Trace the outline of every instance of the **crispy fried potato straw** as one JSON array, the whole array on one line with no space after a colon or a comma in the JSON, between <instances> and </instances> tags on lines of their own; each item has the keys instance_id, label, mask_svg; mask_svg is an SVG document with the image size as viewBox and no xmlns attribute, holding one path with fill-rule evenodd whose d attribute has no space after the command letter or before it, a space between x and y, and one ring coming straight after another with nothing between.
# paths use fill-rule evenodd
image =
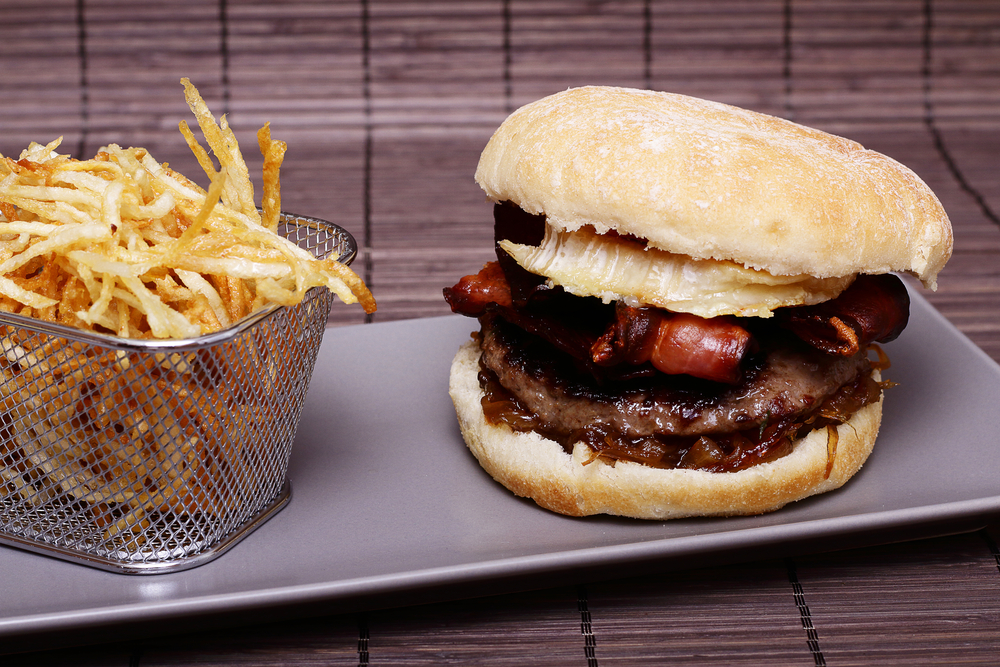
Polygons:
<instances>
[{"instance_id":1,"label":"crispy fried potato straw","mask_svg":"<svg viewBox=\"0 0 1000 667\"><path fill-rule=\"evenodd\" d=\"M207 190L155 160L145 149L107 145L93 159L80 161L56 153L60 139L46 145L32 144L16 160L0 156L0 310L134 338L189 338L220 329L269 304L295 305L311 287L325 286L346 303L360 303L368 314L377 307L369 290L351 269L333 260L319 260L276 233L281 210L279 171L287 145L271 138L269 124L258 132L258 143L264 157L262 213L255 207L253 186L235 136L225 117L217 121L194 86L183 78L185 97L220 168L183 121L179 130L210 181ZM88 298L60 299L68 284Z\"/></svg>"},{"instance_id":2,"label":"crispy fried potato straw","mask_svg":"<svg viewBox=\"0 0 1000 667\"><path fill-rule=\"evenodd\" d=\"M287 147L285 142L271 139L269 122L259 130L257 135L260 150L264 158L263 168L264 176L264 189L263 196L265 215L263 225L272 231L277 231L281 199L280 194L280 187L279 170L284 158Z\"/></svg>"}]
</instances>

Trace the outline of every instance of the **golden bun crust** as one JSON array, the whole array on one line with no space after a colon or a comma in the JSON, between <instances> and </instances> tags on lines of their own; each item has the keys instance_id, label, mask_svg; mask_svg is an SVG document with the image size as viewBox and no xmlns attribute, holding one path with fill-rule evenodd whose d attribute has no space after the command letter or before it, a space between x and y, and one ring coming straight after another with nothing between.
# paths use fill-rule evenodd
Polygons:
<instances>
[{"instance_id":1,"label":"golden bun crust","mask_svg":"<svg viewBox=\"0 0 1000 667\"><path fill-rule=\"evenodd\" d=\"M611 230L643 238L654 247L700 259L728 260L777 275L807 274L819 278L844 277L860 273L910 272L931 288L952 251L952 227L937 197L915 173L891 158L863 148L860 144L778 118L714 102L668 93L594 86L565 90L520 108L499 127L482 153L475 179L493 201L511 201L532 214L544 214L555 229L575 230L590 224L601 233Z\"/></svg>"},{"instance_id":2,"label":"golden bun crust","mask_svg":"<svg viewBox=\"0 0 1000 667\"><path fill-rule=\"evenodd\" d=\"M491 476L518 496L531 498L542 507L571 516L608 514L647 519L666 519L696 516L754 515L775 510L790 502L838 488L858 471L873 449L881 418L881 400L860 410L849 422L838 427L838 439L832 472L827 476L827 431L817 430L795 443L793 452L778 460L733 473L709 473L704 471L656 469L624 461L612 466L599 461L584 465L591 451L584 444L577 444L571 456L559 444L532 432L518 433L504 426L491 426L485 420L480 402L483 394L477 379L480 351L475 340L462 344L451 366L450 389L464 440L481 465Z\"/></svg>"}]
</instances>

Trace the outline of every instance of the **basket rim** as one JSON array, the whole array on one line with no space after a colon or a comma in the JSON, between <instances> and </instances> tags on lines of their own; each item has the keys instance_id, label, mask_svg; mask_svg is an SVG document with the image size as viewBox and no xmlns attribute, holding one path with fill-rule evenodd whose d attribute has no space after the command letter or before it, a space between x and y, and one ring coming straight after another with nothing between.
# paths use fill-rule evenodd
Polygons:
<instances>
[{"instance_id":1,"label":"basket rim","mask_svg":"<svg viewBox=\"0 0 1000 667\"><path fill-rule=\"evenodd\" d=\"M129 339L110 334L87 331L66 325L46 321L22 315L0 311L0 326L7 325L65 338L80 342L118 350L140 352L181 351L212 346L237 337L263 320L286 306L271 304L218 331L192 338L176 339ZM345 251L336 260L349 266L357 256L358 248L356 240L353 235L340 225L318 218L281 211L281 224L319 228L339 237L345 247ZM307 293L319 289L324 287L312 287ZM323 260L330 255L318 256Z\"/></svg>"}]
</instances>

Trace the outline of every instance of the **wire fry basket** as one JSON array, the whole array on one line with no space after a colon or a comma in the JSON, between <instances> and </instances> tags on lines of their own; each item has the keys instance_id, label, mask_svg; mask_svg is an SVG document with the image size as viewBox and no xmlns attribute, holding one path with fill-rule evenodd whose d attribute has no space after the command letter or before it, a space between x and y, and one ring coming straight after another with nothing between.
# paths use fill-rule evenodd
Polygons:
<instances>
[{"instance_id":1,"label":"wire fry basket","mask_svg":"<svg viewBox=\"0 0 1000 667\"><path fill-rule=\"evenodd\" d=\"M326 288L312 288L298 306L266 308L217 333L186 340L132 340L98 334L0 312L0 543L116 572L148 574L191 568L217 557L281 509L291 499L287 471L292 444L334 296ZM330 222L284 213L279 232L313 254L349 264L358 252L352 235Z\"/></svg>"}]
</instances>

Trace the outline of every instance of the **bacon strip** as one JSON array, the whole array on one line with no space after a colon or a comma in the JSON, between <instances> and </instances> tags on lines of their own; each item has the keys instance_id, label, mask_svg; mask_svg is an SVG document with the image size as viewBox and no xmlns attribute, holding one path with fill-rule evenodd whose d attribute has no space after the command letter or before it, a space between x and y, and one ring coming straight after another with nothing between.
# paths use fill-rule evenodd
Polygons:
<instances>
[{"instance_id":1,"label":"bacon strip","mask_svg":"<svg viewBox=\"0 0 1000 667\"><path fill-rule=\"evenodd\" d=\"M615 319L607 328L604 333L592 346L590 351L593 361L599 365L608 366L624 362L634 364L638 364L650 360L653 348L657 340L662 318L653 309L630 307L618 301L615 311Z\"/></svg>"},{"instance_id":2,"label":"bacon strip","mask_svg":"<svg viewBox=\"0 0 1000 667\"><path fill-rule=\"evenodd\" d=\"M613 315L572 305L584 303L560 290L534 291L526 304L518 303L502 264L490 261L478 274L464 277L453 287L444 289L445 298L454 312L477 318L493 312L530 333L540 336L590 368L617 369L611 376L623 377L657 371L669 374L685 374L717 382L734 383L740 380L742 359L755 345L751 334L731 318L719 317L707 319L684 313L677 314L652 308L635 308L617 302ZM858 277L838 298L818 305L786 308L775 310L778 323L812 346L830 354L853 356L873 342L887 342L895 339L908 323L909 297L901 280L890 274Z\"/></svg>"},{"instance_id":3,"label":"bacon strip","mask_svg":"<svg viewBox=\"0 0 1000 667\"><path fill-rule=\"evenodd\" d=\"M639 364L649 361L660 372L674 375L685 374L713 381L731 384L738 382L741 376L741 361L751 346L752 338L749 332L727 318L719 317L708 319L685 313L674 314L650 308L635 308L618 303L615 320L591 348L592 360L599 365L609 365L623 362Z\"/></svg>"},{"instance_id":4,"label":"bacon strip","mask_svg":"<svg viewBox=\"0 0 1000 667\"><path fill-rule=\"evenodd\" d=\"M484 314L489 306L493 304L508 307L512 305L511 290L501 266L495 261L486 264L478 274L469 275L464 277L454 286L443 290L445 300L451 307L453 312L472 317L478 317Z\"/></svg>"},{"instance_id":5,"label":"bacon strip","mask_svg":"<svg viewBox=\"0 0 1000 667\"><path fill-rule=\"evenodd\" d=\"M891 274L861 275L837 298L817 305L786 308L775 311L780 324L811 345L830 354L850 356L874 342L888 342L895 339L907 325L909 312L909 297L902 280Z\"/></svg>"},{"instance_id":6,"label":"bacon strip","mask_svg":"<svg viewBox=\"0 0 1000 667\"><path fill-rule=\"evenodd\" d=\"M684 313L663 319L659 328L657 340L651 355L650 360L654 367L667 374L685 374L709 380L731 384L738 382L741 376L740 362L750 346L751 336L747 330L720 317L708 319Z\"/></svg>"},{"instance_id":7,"label":"bacon strip","mask_svg":"<svg viewBox=\"0 0 1000 667\"><path fill-rule=\"evenodd\" d=\"M487 263L479 273L463 277L454 287L444 289L444 297L455 313L480 318L495 313L524 330L546 340L573 357L589 363L590 348L598 334L603 318L596 323L592 322L593 314L572 306L578 303L575 297L553 289L537 295L535 307L516 307L513 302L512 291L504 270L497 261Z\"/></svg>"},{"instance_id":8,"label":"bacon strip","mask_svg":"<svg viewBox=\"0 0 1000 667\"><path fill-rule=\"evenodd\" d=\"M740 363L751 342L750 333L727 318L707 319L687 314L674 314L651 308L633 308L618 302L613 317L603 332L591 322L583 323L592 314L568 311L560 308L559 293L551 292L538 299L545 301L544 308L514 307L510 287L503 269L498 262L490 262L477 274L463 277L454 287L444 289L444 296L454 312L473 317L481 317L493 311L522 329L541 337L582 362L608 368L624 363L639 370L647 361L658 371L669 374L685 374L717 382L734 383L740 379ZM580 303L575 297L563 295L563 302Z\"/></svg>"}]
</instances>

